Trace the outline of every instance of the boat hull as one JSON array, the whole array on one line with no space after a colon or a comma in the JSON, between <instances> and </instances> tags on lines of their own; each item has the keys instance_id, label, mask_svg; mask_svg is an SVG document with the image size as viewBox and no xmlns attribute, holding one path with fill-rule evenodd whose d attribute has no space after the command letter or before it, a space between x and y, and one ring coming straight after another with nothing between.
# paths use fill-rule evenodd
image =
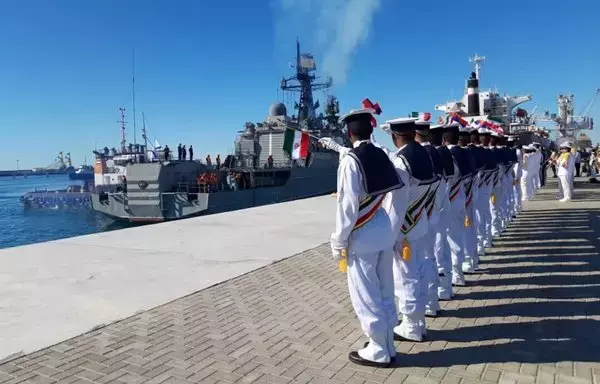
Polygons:
<instances>
[{"instance_id":1,"label":"boat hull","mask_svg":"<svg viewBox=\"0 0 600 384\"><path fill-rule=\"evenodd\" d=\"M333 168L316 169L312 168L300 168L294 169L291 176L284 185L233 191L222 191L211 193L195 193L150 191L142 198L135 196L139 192L119 193L92 193L92 205L95 210L116 220L121 220L133 222L158 222L181 219L202 215L219 213L306 198L332 193L336 190L336 176L337 170ZM153 187L151 182L147 190Z\"/></svg>"}]
</instances>

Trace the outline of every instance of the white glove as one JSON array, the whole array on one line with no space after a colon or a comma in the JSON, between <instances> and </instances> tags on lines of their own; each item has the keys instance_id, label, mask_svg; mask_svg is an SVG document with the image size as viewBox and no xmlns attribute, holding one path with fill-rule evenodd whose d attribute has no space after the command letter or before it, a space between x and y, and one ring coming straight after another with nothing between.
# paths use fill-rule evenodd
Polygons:
<instances>
[{"instance_id":1,"label":"white glove","mask_svg":"<svg viewBox=\"0 0 600 384\"><path fill-rule=\"evenodd\" d=\"M328 148L343 155L347 154L350 150L350 149L345 147L341 145L331 138L327 137L319 139L319 143Z\"/></svg>"},{"instance_id":2,"label":"white glove","mask_svg":"<svg viewBox=\"0 0 600 384\"><path fill-rule=\"evenodd\" d=\"M337 249L332 247L331 249L333 258L335 262L338 262L343 258L342 253L342 249Z\"/></svg>"}]
</instances>

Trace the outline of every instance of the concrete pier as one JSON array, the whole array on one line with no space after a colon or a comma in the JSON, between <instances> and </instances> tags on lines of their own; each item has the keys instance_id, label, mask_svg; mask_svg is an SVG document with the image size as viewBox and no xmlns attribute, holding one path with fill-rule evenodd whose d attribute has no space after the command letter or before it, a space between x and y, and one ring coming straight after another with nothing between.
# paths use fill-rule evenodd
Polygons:
<instances>
[{"instance_id":1,"label":"concrete pier","mask_svg":"<svg viewBox=\"0 0 600 384\"><path fill-rule=\"evenodd\" d=\"M399 342L397 367L389 369L372 369L354 365L347 360L348 351L365 343L349 301L345 275L338 272L326 243L333 225L334 199L330 196L193 219L4 250L0 252L0 355L5 356L23 351L26 355L8 357L0 367L0 383L477 383L600 383L600 215L600 189L592 185L576 184L575 202L559 203L554 199L555 183L551 178L547 189L542 190L483 259L482 272L467 276L469 286L458 289L455 300L442 302L443 316L429 322L428 342L420 343Z\"/></svg>"}]
</instances>

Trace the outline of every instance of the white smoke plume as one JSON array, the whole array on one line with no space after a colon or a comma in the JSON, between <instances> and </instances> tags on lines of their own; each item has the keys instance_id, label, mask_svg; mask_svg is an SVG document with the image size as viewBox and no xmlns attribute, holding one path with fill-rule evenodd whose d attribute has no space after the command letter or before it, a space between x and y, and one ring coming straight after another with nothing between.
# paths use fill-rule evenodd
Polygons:
<instances>
[{"instance_id":1,"label":"white smoke plume","mask_svg":"<svg viewBox=\"0 0 600 384\"><path fill-rule=\"evenodd\" d=\"M374 16L380 5L381 0L273 0L272 4L276 20L276 32L279 44L285 43L289 53L290 38L300 37L302 45L302 39L309 39L304 45L318 48L314 53L319 67L325 75L332 76L336 84L342 84L346 81L351 59L358 46L366 40L370 32Z\"/></svg>"}]
</instances>

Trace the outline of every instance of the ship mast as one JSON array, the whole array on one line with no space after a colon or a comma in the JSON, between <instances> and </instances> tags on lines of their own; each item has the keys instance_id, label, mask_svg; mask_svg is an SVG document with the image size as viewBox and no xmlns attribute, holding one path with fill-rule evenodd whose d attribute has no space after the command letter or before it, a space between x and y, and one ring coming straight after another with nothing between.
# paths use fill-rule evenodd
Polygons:
<instances>
[{"instance_id":1,"label":"ship mast","mask_svg":"<svg viewBox=\"0 0 600 384\"><path fill-rule=\"evenodd\" d=\"M297 39L296 50L296 74L289 78L283 78L281 82L281 89L284 91L300 91L300 102L295 104L295 109L299 110L297 121L301 124L304 120L310 127L316 118L316 110L319 106L319 102L314 102L313 92L317 90L326 89L332 87L332 77L327 77L325 81L320 83L314 82L318 79L313 73L316 69L315 61L312 55L308 53L301 54L299 41ZM289 66L294 67L294 65Z\"/></svg>"},{"instance_id":2,"label":"ship mast","mask_svg":"<svg viewBox=\"0 0 600 384\"><path fill-rule=\"evenodd\" d=\"M125 113L125 108L121 107L119 109L121 117L122 118L118 121L121 125L121 153L125 153L126 149L126 127L125 116L124 111Z\"/></svg>"},{"instance_id":3,"label":"ship mast","mask_svg":"<svg viewBox=\"0 0 600 384\"><path fill-rule=\"evenodd\" d=\"M132 57L132 93L133 115L133 144L137 144L136 141L136 114L135 93L135 50L133 50Z\"/></svg>"},{"instance_id":4,"label":"ship mast","mask_svg":"<svg viewBox=\"0 0 600 384\"><path fill-rule=\"evenodd\" d=\"M486 58L485 56L480 56L476 53L473 57L469 58L469 62L476 64L475 65L475 69L476 79L480 79L480 77L481 63L485 62Z\"/></svg>"}]
</instances>

